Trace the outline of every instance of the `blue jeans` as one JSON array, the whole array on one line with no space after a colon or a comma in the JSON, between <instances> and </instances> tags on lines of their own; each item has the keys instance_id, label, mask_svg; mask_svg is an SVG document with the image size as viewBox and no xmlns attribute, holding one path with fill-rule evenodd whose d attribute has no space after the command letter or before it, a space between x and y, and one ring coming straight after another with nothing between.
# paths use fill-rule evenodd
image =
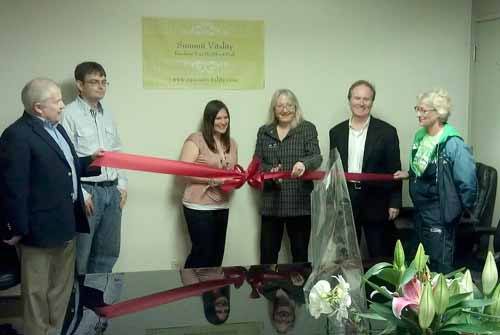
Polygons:
<instances>
[{"instance_id":1,"label":"blue jeans","mask_svg":"<svg viewBox=\"0 0 500 335\"><path fill-rule=\"evenodd\" d=\"M441 273L450 273L453 269L453 264L455 241L455 225L445 225L441 222L441 218L439 203L436 203L435 206L430 206L423 208L418 208L415 215L416 228L418 239L424 246L425 252L429 256L430 262L429 268L433 271Z\"/></svg>"},{"instance_id":2,"label":"blue jeans","mask_svg":"<svg viewBox=\"0 0 500 335\"><path fill-rule=\"evenodd\" d=\"M189 233L192 245L190 253L186 260L184 267L187 268L212 267L216 267L221 265L223 260L227 227L229 209L213 210L194 210L183 206L183 210Z\"/></svg>"},{"instance_id":3,"label":"blue jeans","mask_svg":"<svg viewBox=\"0 0 500 335\"><path fill-rule=\"evenodd\" d=\"M90 234L79 234L77 237L77 257L76 261L78 274L112 272L113 267L117 260L120 252L121 222L122 211L120 207L121 196L119 191L116 186L97 186L84 184L83 186L86 191L91 194L94 207L94 214L88 217L90 229Z\"/></svg>"}]
</instances>

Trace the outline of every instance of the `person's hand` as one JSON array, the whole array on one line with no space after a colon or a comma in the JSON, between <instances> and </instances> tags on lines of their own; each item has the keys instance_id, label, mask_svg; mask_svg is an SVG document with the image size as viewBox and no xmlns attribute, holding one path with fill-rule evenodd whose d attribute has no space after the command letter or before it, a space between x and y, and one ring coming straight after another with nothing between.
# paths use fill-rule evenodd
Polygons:
<instances>
[{"instance_id":1,"label":"person's hand","mask_svg":"<svg viewBox=\"0 0 500 335\"><path fill-rule=\"evenodd\" d=\"M291 272L290 275L290 279L293 285L296 286L302 286L304 283L304 279L300 273L296 272Z\"/></svg>"},{"instance_id":2,"label":"person's hand","mask_svg":"<svg viewBox=\"0 0 500 335\"><path fill-rule=\"evenodd\" d=\"M105 151L102 149L98 149L98 150L94 152L91 156L91 160L94 161L94 160L103 156Z\"/></svg>"},{"instance_id":3,"label":"person's hand","mask_svg":"<svg viewBox=\"0 0 500 335\"><path fill-rule=\"evenodd\" d=\"M291 176L294 178L298 178L302 176L304 174L305 170L305 165L301 162L300 161L295 163L292 169Z\"/></svg>"},{"instance_id":4,"label":"person's hand","mask_svg":"<svg viewBox=\"0 0 500 335\"><path fill-rule=\"evenodd\" d=\"M400 180L403 179L408 179L409 177L409 173L406 171L397 170L393 175L394 179Z\"/></svg>"},{"instance_id":5,"label":"person's hand","mask_svg":"<svg viewBox=\"0 0 500 335\"><path fill-rule=\"evenodd\" d=\"M92 196L89 196L85 201L85 212L88 218L94 214L94 207L92 199Z\"/></svg>"},{"instance_id":6,"label":"person's hand","mask_svg":"<svg viewBox=\"0 0 500 335\"><path fill-rule=\"evenodd\" d=\"M224 180L222 179L215 178L212 178L208 179L208 185L211 187L217 187L223 184L224 182Z\"/></svg>"},{"instance_id":7,"label":"person's hand","mask_svg":"<svg viewBox=\"0 0 500 335\"><path fill-rule=\"evenodd\" d=\"M399 214L399 208L389 208L388 210L389 218L388 216L389 221L391 221L395 219Z\"/></svg>"},{"instance_id":8,"label":"person's hand","mask_svg":"<svg viewBox=\"0 0 500 335\"><path fill-rule=\"evenodd\" d=\"M123 209L127 201L127 191L122 189L118 189L120 193L120 209Z\"/></svg>"},{"instance_id":9,"label":"person's hand","mask_svg":"<svg viewBox=\"0 0 500 335\"><path fill-rule=\"evenodd\" d=\"M22 239L22 235L16 235L11 238L12 239L6 240L4 240L2 241L9 245L14 246Z\"/></svg>"},{"instance_id":10,"label":"person's hand","mask_svg":"<svg viewBox=\"0 0 500 335\"><path fill-rule=\"evenodd\" d=\"M271 168L270 171L271 173L276 172L278 172L282 170L282 166L283 165L279 164L278 165ZM282 181L282 179L273 179L274 185L276 187L281 187L279 186Z\"/></svg>"},{"instance_id":11,"label":"person's hand","mask_svg":"<svg viewBox=\"0 0 500 335\"><path fill-rule=\"evenodd\" d=\"M282 167L281 163L280 165L279 163L278 165L271 168L270 171L271 172L277 172L281 171Z\"/></svg>"}]
</instances>

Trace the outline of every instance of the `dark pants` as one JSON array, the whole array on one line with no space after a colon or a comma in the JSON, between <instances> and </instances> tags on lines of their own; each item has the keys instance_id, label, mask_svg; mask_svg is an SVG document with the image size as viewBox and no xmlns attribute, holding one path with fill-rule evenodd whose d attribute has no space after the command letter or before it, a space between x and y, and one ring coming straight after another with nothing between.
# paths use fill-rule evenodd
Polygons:
<instances>
[{"instance_id":1,"label":"dark pants","mask_svg":"<svg viewBox=\"0 0 500 335\"><path fill-rule=\"evenodd\" d=\"M453 263L455 239L455 224L443 225L440 219L440 213L439 203L425 208L418 208L415 213L415 219L418 242L422 243L426 253L430 259L430 270L441 273L450 273L453 269Z\"/></svg>"},{"instance_id":2,"label":"dark pants","mask_svg":"<svg viewBox=\"0 0 500 335\"><path fill-rule=\"evenodd\" d=\"M194 210L183 206L184 214L192 244L191 251L184 265L185 268L216 267L222 264L224 253L229 209L213 210Z\"/></svg>"},{"instance_id":3,"label":"dark pants","mask_svg":"<svg viewBox=\"0 0 500 335\"><path fill-rule=\"evenodd\" d=\"M356 189L354 184L348 182L349 191L351 202L358 243L360 242L362 230L364 231L368 251L371 258L375 258L387 256L392 256L396 240L396 230L393 222L388 221L388 208L385 212L385 219L383 220L375 218L368 213L367 208L370 204L370 198L365 195L361 189Z\"/></svg>"},{"instance_id":4,"label":"dark pants","mask_svg":"<svg viewBox=\"0 0 500 335\"><path fill-rule=\"evenodd\" d=\"M289 237L293 262L296 263L303 263L308 261L308 248L311 230L311 216L305 216L283 217L267 216L263 215L261 219L262 225L261 224L260 257L260 264L276 264L278 260L278 256L280 249L285 226Z\"/></svg>"}]
</instances>

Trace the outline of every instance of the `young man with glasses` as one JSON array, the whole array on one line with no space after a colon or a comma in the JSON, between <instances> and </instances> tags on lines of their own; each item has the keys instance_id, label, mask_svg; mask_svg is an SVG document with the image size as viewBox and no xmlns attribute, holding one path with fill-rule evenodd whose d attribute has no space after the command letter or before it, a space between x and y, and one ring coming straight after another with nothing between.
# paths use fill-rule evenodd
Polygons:
<instances>
[{"instance_id":1,"label":"young man with glasses","mask_svg":"<svg viewBox=\"0 0 500 335\"><path fill-rule=\"evenodd\" d=\"M344 171L354 173L375 173L392 174L401 168L399 141L396 129L391 125L381 120L371 116L371 112L376 93L374 86L369 81L359 80L352 84L348 91L348 100L351 113L351 117L332 128L329 133L330 141L330 151L336 148L342 161ZM402 203L401 183L353 182L348 181L348 185L358 241L360 240L361 228L364 230L368 249L371 257L389 256L392 252L393 244L388 242L387 235L392 235L393 224L389 222L394 220L397 216Z\"/></svg>"},{"instance_id":2,"label":"young man with glasses","mask_svg":"<svg viewBox=\"0 0 500 335\"><path fill-rule=\"evenodd\" d=\"M85 201L85 210L90 226L90 234L78 234L76 241L76 269L81 283L78 302L95 300L104 303L104 291L108 291L109 281L106 273L111 272L119 256L120 248L122 210L127 200L127 179L123 171L116 169L103 167L99 176L88 178L82 178L82 188ZM79 156L86 156L88 152L93 152L97 149L102 149L106 151L120 151L122 145L112 113L102 101L109 85L104 68L96 62L84 62L76 66L74 73L78 95L75 100L66 106L63 117L63 124L71 139ZM96 314L90 309L84 306L82 315L76 318L74 334L85 333L86 329L94 329L98 324ZM71 309L78 316L76 310L82 307L80 302ZM111 296L107 295L108 301ZM115 295L119 294L118 290Z\"/></svg>"},{"instance_id":3,"label":"young man with glasses","mask_svg":"<svg viewBox=\"0 0 500 335\"><path fill-rule=\"evenodd\" d=\"M84 178L82 182L85 204L85 208L91 228L91 234L79 236L77 240L77 270L79 274L111 272L118 257L120 248L121 220L122 210L127 200L127 179L122 171L111 168L103 168L100 176L89 178ZM78 156L85 156L99 148L108 151L121 151L121 141L111 111L100 102L105 96L108 83L105 70L101 65L95 62L84 62L76 66L74 73L77 87L79 94L74 101L67 105L64 112L63 124L75 146Z\"/></svg>"}]
</instances>

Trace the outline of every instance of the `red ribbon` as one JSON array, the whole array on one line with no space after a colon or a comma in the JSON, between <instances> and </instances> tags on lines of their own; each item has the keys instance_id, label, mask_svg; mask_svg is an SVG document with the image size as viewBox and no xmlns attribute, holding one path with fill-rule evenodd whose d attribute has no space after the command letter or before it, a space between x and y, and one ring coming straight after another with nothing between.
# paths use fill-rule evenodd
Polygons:
<instances>
[{"instance_id":1,"label":"red ribbon","mask_svg":"<svg viewBox=\"0 0 500 335\"><path fill-rule=\"evenodd\" d=\"M347 181L356 182L368 181L385 182L390 182L395 181L394 177L392 174L370 173L350 173L346 172L345 177Z\"/></svg>"},{"instance_id":2,"label":"red ribbon","mask_svg":"<svg viewBox=\"0 0 500 335\"><path fill-rule=\"evenodd\" d=\"M139 312L144 310L195 296L199 296L206 292L234 284L237 289L242 285L245 279L245 271L229 268L226 274L226 269L223 270L227 278L223 279L211 280L168 290L141 297L130 299L125 301L102 307L98 307L94 308L94 312L100 316L109 319L132 313Z\"/></svg>"},{"instance_id":3,"label":"red ribbon","mask_svg":"<svg viewBox=\"0 0 500 335\"><path fill-rule=\"evenodd\" d=\"M293 179L290 171L270 172L264 172L260 170L261 164L259 159L254 156L246 171L240 165L236 165L233 170L229 170L211 167L201 164L139 155L129 154L118 152L104 152L103 156L97 158L92 165L132 170L184 176L208 178L222 178L224 181L220 188L224 191L228 192L241 187L246 183L255 188L259 189L263 188L264 181L274 179ZM347 181L378 181L383 182L394 181L393 174L357 173L345 173ZM322 180L325 174L325 171L307 171L299 178L302 180Z\"/></svg>"}]
</instances>

